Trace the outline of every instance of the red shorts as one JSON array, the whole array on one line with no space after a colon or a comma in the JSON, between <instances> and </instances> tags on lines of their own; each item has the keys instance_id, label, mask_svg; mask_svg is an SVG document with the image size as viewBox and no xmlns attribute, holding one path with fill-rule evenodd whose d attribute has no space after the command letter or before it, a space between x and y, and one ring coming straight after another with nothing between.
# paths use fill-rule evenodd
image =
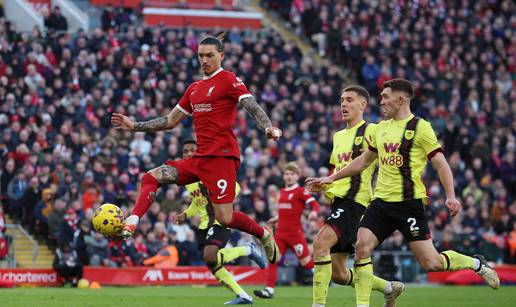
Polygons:
<instances>
[{"instance_id":1,"label":"red shorts","mask_svg":"<svg viewBox=\"0 0 516 307\"><path fill-rule=\"evenodd\" d=\"M294 251L298 259L301 259L311 255L303 233L301 231L297 233L275 233L275 240L282 256L286 252L287 248L289 248Z\"/></svg>"},{"instance_id":2,"label":"red shorts","mask_svg":"<svg viewBox=\"0 0 516 307\"><path fill-rule=\"evenodd\" d=\"M240 162L238 159L231 157L224 157L211 156L207 157L195 157L191 158L165 162L165 164L173 167L177 169L179 177L178 185L185 185L196 182L201 181L208 190L210 194L211 201L215 204L221 204L232 203L235 197L236 177Z\"/></svg>"}]
</instances>

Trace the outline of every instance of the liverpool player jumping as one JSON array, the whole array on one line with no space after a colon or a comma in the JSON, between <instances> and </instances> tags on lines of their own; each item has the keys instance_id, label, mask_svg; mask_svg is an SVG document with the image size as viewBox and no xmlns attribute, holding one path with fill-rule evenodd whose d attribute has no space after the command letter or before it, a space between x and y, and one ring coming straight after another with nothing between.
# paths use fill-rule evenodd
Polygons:
<instances>
[{"instance_id":1,"label":"liverpool player jumping","mask_svg":"<svg viewBox=\"0 0 516 307\"><path fill-rule=\"evenodd\" d=\"M300 170L296 163L290 162L285 166L283 176L286 187L280 190L278 202L278 215L270 220L270 222L278 220L278 226L275 236L281 255L289 248L294 251L299 260L301 266L307 269L312 269L314 264L307 245L301 223L301 216L306 206L310 205L312 210L309 216L310 220L317 218L320 206L311 194L304 188L298 185ZM264 298L272 298L274 293L274 289L278 273L278 264L273 264L268 267L267 287L262 290L255 290L254 294L259 297Z\"/></svg>"},{"instance_id":2,"label":"liverpool player jumping","mask_svg":"<svg viewBox=\"0 0 516 307\"><path fill-rule=\"evenodd\" d=\"M174 184L185 185L201 180L208 190L211 200L214 205L215 217L224 226L241 230L259 238L264 247L269 262L276 263L281 258L272 234L260 226L252 219L240 211L233 211L233 202L235 195L236 174L240 163L240 154L236 138L231 129L237 113L237 105L239 104L250 113L257 123L258 127L265 131L268 138L278 140L281 135L281 130L272 126L270 119L250 93L242 81L231 72L223 69L221 65L224 55L224 46L219 38L208 36L199 43L198 58L204 74L203 79L193 83L188 87L180 101L169 114L146 122L135 122L123 114L113 113L111 120L112 124L121 129L131 131L160 131L172 129L188 116L192 116L198 142L198 146L193 158L171 161L149 171L142 176L141 189L132 213L125 221L120 236L124 238L131 237L141 217L148 209L152 201L151 193L155 193L160 184Z\"/></svg>"}]
</instances>

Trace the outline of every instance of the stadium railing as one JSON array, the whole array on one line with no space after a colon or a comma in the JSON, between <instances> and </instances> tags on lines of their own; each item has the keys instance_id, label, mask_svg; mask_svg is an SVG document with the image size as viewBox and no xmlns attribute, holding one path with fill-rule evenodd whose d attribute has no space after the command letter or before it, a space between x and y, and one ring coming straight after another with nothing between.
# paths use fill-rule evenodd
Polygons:
<instances>
[{"instance_id":1,"label":"stadium railing","mask_svg":"<svg viewBox=\"0 0 516 307\"><path fill-rule=\"evenodd\" d=\"M38 244L26 230L19 224L5 224L5 228L10 231L9 235L11 238L9 244L9 251L7 259L9 267L15 268L16 265L15 242L20 236L24 237L30 242L32 250L32 267L34 267L37 259L39 246Z\"/></svg>"}]
</instances>

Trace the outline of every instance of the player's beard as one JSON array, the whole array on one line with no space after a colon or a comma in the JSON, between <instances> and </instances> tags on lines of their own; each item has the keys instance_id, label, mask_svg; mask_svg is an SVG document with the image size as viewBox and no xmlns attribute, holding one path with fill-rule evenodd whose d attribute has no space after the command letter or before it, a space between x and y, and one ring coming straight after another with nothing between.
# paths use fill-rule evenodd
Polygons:
<instances>
[{"instance_id":1,"label":"player's beard","mask_svg":"<svg viewBox=\"0 0 516 307\"><path fill-rule=\"evenodd\" d=\"M202 69L205 76L208 76L212 74L216 69L212 69L210 65L205 65L207 66L203 66Z\"/></svg>"}]
</instances>

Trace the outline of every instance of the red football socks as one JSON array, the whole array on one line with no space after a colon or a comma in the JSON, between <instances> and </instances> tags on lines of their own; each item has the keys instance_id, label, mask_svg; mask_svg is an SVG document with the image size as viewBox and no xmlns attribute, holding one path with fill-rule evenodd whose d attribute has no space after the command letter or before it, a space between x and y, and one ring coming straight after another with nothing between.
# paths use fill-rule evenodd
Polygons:
<instances>
[{"instance_id":1,"label":"red football socks","mask_svg":"<svg viewBox=\"0 0 516 307\"><path fill-rule=\"evenodd\" d=\"M308 269L313 269L314 267L314 263L312 258L308 263L303 266L303 268Z\"/></svg>"},{"instance_id":2,"label":"red football socks","mask_svg":"<svg viewBox=\"0 0 516 307\"><path fill-rule=\"evenodd\" d=\"M276 283L278 272L278 263L274 263L276 264L269 264L268 268L267 269L267 279L266 283L267 287L274 288Z\"/></svg>"},{"instance_id":3,"label":"red football socks","mask_svg":"<svg viewBox=\"0 0 516 307\"><path fill-rule=\"evenodd\" d=\"M264 229L251 218L245 214L239 211L233 211L232 218L231 222L226 227L234 228L252 235L258 238L262 238L264 234Z\"/></svg>"},{"instance_id":4,"label":"red football socks","mask_svg":"<svg viewBox=\"0 0 516 307\"><path fill-rule=\"evenodd\" d=\"M140 218L145 214L153 201L149 194L156 191L158 189L159 185L158 181L151 175L146 172L142 177L141 190L132 213L133 215L137 215Z\"/></svg>"}]
</instances>

